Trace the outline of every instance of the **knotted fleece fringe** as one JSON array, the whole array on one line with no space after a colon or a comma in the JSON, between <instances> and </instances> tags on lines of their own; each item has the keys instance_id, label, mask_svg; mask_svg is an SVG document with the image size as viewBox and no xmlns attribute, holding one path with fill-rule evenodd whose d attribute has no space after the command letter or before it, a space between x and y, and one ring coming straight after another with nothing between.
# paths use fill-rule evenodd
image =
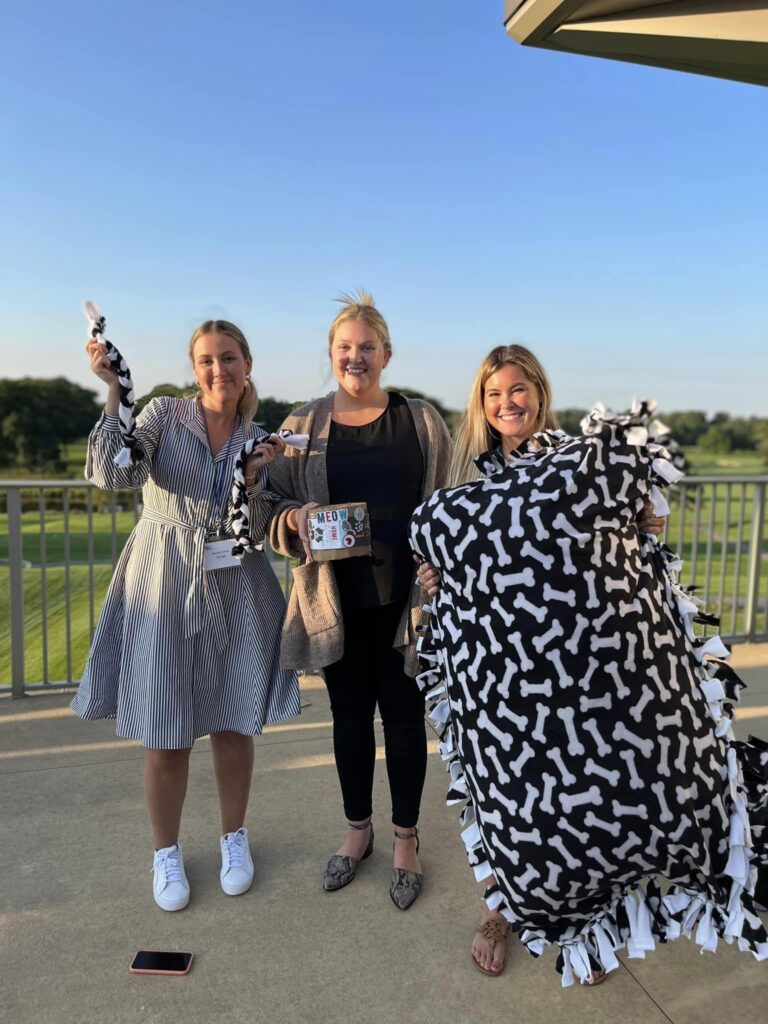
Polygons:
<instances>
[{"instance_id":1,"label":"knotted fleece fringe","mask_svg":"<svg viewBox=\"0 0 768 1024\"><path fill-rule=\"evenodd\" d=\"M560 946L562 955L562 987L592 982L595 966L608 973L620 967L616 952L626 947L628 958L644 958L657 944L682 937L693 938L703 951L715 951L719 936L760 960L768 959L768 940L752 899L759 864L768 864L768 846L761 826L750 826L749 812L768 806L768 744L751 736L746 743L736 741L732 731L733 705L745 685L724 661L731 655L718 635L697 639L693 624L717 625L719 620L700 611L703 602L687 593L677 579L683 560L649 534L643 540L661 562L669 596L696 661L701 693L709 708L716 737L726 740L728 777L724 796L729 815L729 857L725 872L730 882L727 900L716 900L713 893L673 884L664 897L654 876L622 887L585 927L570 927L556 937L539 929L522 929L519 937L531 955L539 957L553 941ZM440 739L438 750L450 777L446 805L460 805L461 837L477 883L493 875L467 781L466 770L458 756L443 667L442 634L434 617L422 631L416 645L424 670L416 678L427 702L428 716ZM618 416L598 403L581 424L585 434L596 433L604 422L626 426L629 442L646 448L653 457L651 499L657 515L668 515L669 508L660 489L682 478L683 456L663 422L645 423L655 407L655 402L635 402L629 414ZM535 457L570 439L561 430L538 433L519 450L520 457ZM519 921L496 881L485 889L484 899L489 909L499 911L512 926ZM434 605L425 603L422 610L431 615ZM493 473L498 467L490 463L481 468Z\"/></svg>"},{"instance_id":2,"label":"knotted fleece fringe","mask_svg":"<svg viewBox=\"0 0 768 1024\"><path fill-rule=\"evenodd\" d=\"M120 395L118 410L123 447L114 458L114 464L122 469L143 460L144 455L135 437L135 421L134 412L135 396L130 371L124 358L115 346L103 336L106 324L105 318L101 314L98 307L93 303L88 301L82 304L90 326L91 337L106 347L109 360L118 377Z\"/></svg>"}]
</instances>

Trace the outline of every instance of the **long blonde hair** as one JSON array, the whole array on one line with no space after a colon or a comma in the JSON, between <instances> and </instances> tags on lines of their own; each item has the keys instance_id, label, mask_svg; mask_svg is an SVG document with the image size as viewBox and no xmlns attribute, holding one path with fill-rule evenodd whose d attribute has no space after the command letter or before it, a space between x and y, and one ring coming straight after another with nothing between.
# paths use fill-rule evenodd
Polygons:
<instances>
[{"instance_id":1,"label":"long blonde hair","mask_svg":"<svg viewBox=\"0 0 768 1024\"><path fill-rule=\"evenodd\" d=\"M484 408L485 385L490 377L505 365L516 365L535 386L538 392L540 404L535 426L536 431L544 429L558 429L558 423L552 411L552 400L551 387L545 371L538 359L525 347L519 345L497 346L486 357L479 368L470 389L466 412L455 434L449 480L449 486L456 486L478 478L481 474L474 464L476 458L494 447L498 442L498 436L493 433L485 417Z\"/></svg>"},{"instance_id":2,"label":"long blonde hair","mask_svg":"<svg viewBox=\"0 0 768 1024\"><path fill-rule=\"evenodd\" d=\"M194 367L194 345L200 337L216 333L230 337L237 343L243 356L246 361L252 360L249 345L242 331L234 324L225 320L207 320L199 325L194 331L189 344L189 357ZM237 409L243 418L244 426L246 430L258 410L258 395L254 384L249 374L246 378L243 392L238 402Z\"/></svg>"},{"instance_id":3,"label":"long blonde hair","mask_svg":"<svg viewBox=\"0 0 768 1024\"><path fill-rule=\"evenodd\" d=\"M332 345L335 334L342 323L351 320L358 320L363 322L375 332L385 351L391 355L392 348L388 326L385 319L376 307L374 297L366 289L361 288L352 293L342 293L334 300L343 306L331 324L329 330L329 352Z\"/></svg>"}]
</instances>

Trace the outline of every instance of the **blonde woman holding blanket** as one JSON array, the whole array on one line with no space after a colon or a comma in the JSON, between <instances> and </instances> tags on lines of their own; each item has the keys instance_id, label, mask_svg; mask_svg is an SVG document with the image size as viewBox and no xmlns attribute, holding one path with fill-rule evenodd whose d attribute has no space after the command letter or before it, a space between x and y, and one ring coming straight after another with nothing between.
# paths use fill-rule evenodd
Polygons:
<instances>
[{"instance_id":1,"label":"blonde woman holding blanket","mask_svg":"<svg viewBox=\"0 0 768 1024\"><path fill-rule=\"evenodd\" d=\"M307 451L290 451L270 468L270 489L285 497L270 524L270 544L284 555L299 556L283 634L282 663L286 668L323 667L334 723L334 749L349 832L326 866L323 882L326 891L335 891L353 881L359 862L373 852L372 789L375 760L374 715L377 704L383 721L394 833L391 897L397 908L408 909L420 892L423 877L418 855L417 823L426 767L426 741L422 698L417 685L416 630L423 620L423 595L416 583L407 537L407 523L415 507L446 481L451 442L443 420L430 404L382 389L381 376L393 353L388 328L371 295L342 296L342 308L329 330L329 357L338 385L336 391L295 411L283 424L292 432L311 435ZM371 518L372 555L334 561L313 561L307 534L307 512L318 505L365 500Z\"/></svg>"},{"instance_id":2,"label":"blonde woman holding blanket","mask_svg":"<svg viewBox=\"0 0 768 1024\"><path fill-rule=\"evenodd\" d=\"M154 838L153 893L156 904L167 912L185 908L191 895L178 839L191 750L196 738L210 734L221 810L221 886L226 895L242 895L251 885L254 872L245 822L253 764L253 739L265 725L300 713L296 674L279 667L277 652L286 603L265 553L252 549L240 560L230 555L234 543L230 497L235 461L249 438L257 441L244 465L251 539L256 544L272 509L272 496L264 490L267 466L285 449L284 441L269 436L252 422L258 401L250 376L252 360L245 336L228 321L205 321L192 335L189 352L199 391L197 399L153 398L141 412L134 427L124 396L132 403L132 391L114 370L126 367L102 336L103 321L96 322L86 348L93 373L109 387L105 410L89 438L86 478L102 489L143 488L143 514L125 546L113 576L73 709L83 719L116 718L118 736L142 740L145 746L144 791ZM131 423L126 451L125 415Z\"/></svg>"},{"instance_id":3,"label":"blonde woman holding blanket","mask_svg":"<svg viewBox=\"0 0 768 1024\"><path fill-rule=\"evenodd\" d=\"M620 966L617 949L642 958L657 945L686 935L710 953L724 940L760 960L768 960L768 936L758 914L754 891L768 854L762 821L768 793L768 744L758 739L736 741L732 730L733 706L742 684L724 661L729 653L717 635L698 636L693 625L717 625L680 583L681 560L667 547L637 531L647 501L664 514L663 489L681 478L680 457L663 424L651 418L656 403L636 400L628 412L616 414L598 402L585 419L578 438L550 429L528 435L528 426L543 403L540 383L517 364L495 369L484 383L486 419L512 447L509 460L491 452L481 456L482 478L437 492L413 514L409 531L415 551L432 562L442 575L431 623L419 648L426 668L419 677L441 736L440 753L449 765L448 803L461 806L461 834L476 881L484 881L487 911L501 916L482 925L472 961L487 974L504 939L508 921L535 957L556 943L563 986L596 983Z\"/></svg>"},{"instance_id":4,"label":"blonde woman holding blanket","mask_svg":"<svg viewBox=\"0 0 768 1024\"><path fill-rule=\"evenodd\" d=\"M489 452L495 465L484 468L500 468L513 458L516 450L538 431L556 431L558 426L552 408L552 391L548 377L540 361L522 345L495 347L482 362L471 387L465 416L456 434L449 483L452 487L479 479L483 474L476 463ZM481 922L473 937L471 954L475 966L489 976L499 976L505 967L508 923L499 911L484 904ZM434 597L440 585L440 573L426 560L419 567L417 575L428 594ZM663 531L665 519L654 515L652 504L647 503L637 523L640 531L657 534ZM489 878L488 885L495 885L495 879Z\"/></svg>"}]
</instances>

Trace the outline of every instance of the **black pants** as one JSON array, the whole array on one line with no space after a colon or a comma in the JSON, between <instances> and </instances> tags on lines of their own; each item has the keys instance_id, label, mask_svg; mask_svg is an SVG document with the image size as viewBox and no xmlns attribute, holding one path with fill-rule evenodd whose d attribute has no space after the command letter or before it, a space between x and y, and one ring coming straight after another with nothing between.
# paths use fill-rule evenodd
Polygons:
<instances>
[{"instance_id":1,"label":"black pants","mask_svg":"<svg viewBox=\"0 0 768 1024\"><path fill-rule=\"evenodd\" d=\"M324 669L332 709L335 759L342 791L345 813L350 820L363 820L372 814L372 792L375 757L374 714L378 703L384 730L386 762L392 801L392 822L402 827L411 827L417 824L426 770L427 754L424 699L415 680L405 675L402 655L391 646L404 605L399 602L377 608L344 611L345 648L343 658Z\"/></svg>"}]
</instances>

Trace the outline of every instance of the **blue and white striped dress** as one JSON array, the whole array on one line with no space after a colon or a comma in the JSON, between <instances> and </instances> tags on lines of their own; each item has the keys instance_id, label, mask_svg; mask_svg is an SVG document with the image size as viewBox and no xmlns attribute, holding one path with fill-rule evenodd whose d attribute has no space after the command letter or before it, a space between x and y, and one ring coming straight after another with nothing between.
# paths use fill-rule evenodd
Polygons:
<instances>
[{"instance_id":1,"label":"blue and white striped dress","mask_svg":"<svg viewBox=\"0 0 768 1024\"><path fill-rule=\"evenodd\" d=\"M138 417L136 435L146 457L128 468L117 468L112 460L122 445L117 417L102 416L89 438L86 478L103 489L143 488L143 514L123 549L109 588L73 708L83 719L116 718L118 736L141 740L148 748L173 749L190 747L195 738L223 730L258 735L264 726L300 713L300 701L296 673L279 668L279 643L285 608L283 594L265 552L246 553L239 566L208 571L203 568L205 536L218 526L213 500L215 481L224 474L228 496L235 458L247 438L267 436L259 426L237 426L229 448L212 457L201 412L196 401L163 397L153 399ZM260 540L273 500L263 489L268 475L263 469L256 487L249 491L252 539Z\"/></svg>"}]
</instances>

